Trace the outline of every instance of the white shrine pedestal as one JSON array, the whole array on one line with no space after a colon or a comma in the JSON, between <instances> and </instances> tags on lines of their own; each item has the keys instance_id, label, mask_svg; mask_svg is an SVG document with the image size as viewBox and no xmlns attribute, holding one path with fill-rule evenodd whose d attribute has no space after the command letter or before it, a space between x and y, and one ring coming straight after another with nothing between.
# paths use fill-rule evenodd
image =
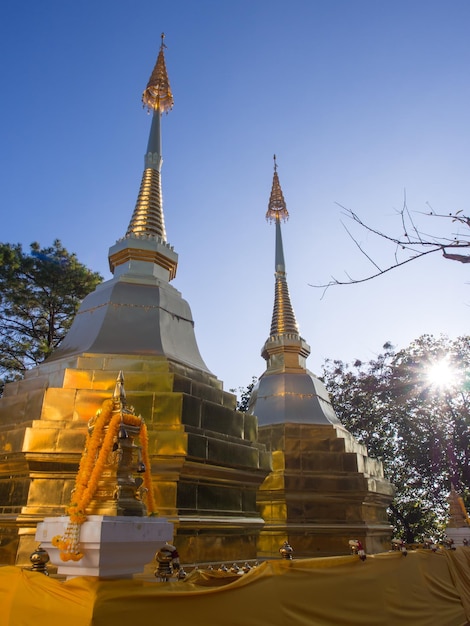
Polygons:
<instances>
[{"instance_id":1,"label":"white shrine pedestal","mask_svg":"<svg viewBox=\"0 0 470 626\"><path fill-rule=\"evenodd\" d=\"M65 575L67 579L79 576L91 576L109 578L131 578L134 574L142 572L146 564L152 561L157 551L167 542L171 543L173 539L173 525L164 518L155 517L113 516L90 515L81 526L80 539L80 549L84 556L80 561L62 561L59 556L60 550L52 544L52 538L57 535L63 535L69 522L69 516L45 518L37 527L35 538L48 553L52 564L58 566L58 574Z\"/></svg>"}]
</instances>

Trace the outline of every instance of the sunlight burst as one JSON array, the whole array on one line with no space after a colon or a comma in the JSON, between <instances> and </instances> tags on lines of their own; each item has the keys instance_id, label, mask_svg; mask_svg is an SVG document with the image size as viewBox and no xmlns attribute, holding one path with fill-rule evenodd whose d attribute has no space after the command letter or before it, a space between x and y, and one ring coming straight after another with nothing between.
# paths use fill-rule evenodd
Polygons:
<instances>
[{"instance_id":1,"label":"sunlight burst","mask_svg":"<svg viewBox=\"0 0 470 626\"><path fill-rule=\"evenodd\" d=\"M429 365L427 369L426 375L429 385L441 389L447 389L456 384L457 373L454 367L449 362L448 358L445 357Z\"/></svg>"}]
</instances>

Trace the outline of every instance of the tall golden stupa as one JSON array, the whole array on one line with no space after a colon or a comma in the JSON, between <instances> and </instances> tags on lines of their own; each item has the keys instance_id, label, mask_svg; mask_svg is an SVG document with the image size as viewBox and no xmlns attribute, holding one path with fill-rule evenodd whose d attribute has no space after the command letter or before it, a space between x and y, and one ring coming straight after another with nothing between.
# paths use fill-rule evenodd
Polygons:
<instances>
[{"instance_id":1,"label":"tall golden stupa","mask_svg":"<svg viewBox=\"0 0 470 626\"><path fill-rule=\"evenodd\" d=\"M258 554L262 557L275 556L284 540L295 546L296 556L321 556L347 553L349 539L358 539L369 553L387 550L390 544L391 528L387 521L386 509L393 497L393 487L384 477L381 462L368 457L367 452L340 423L335 413L323 382L307 369L306 360L310 353L310 347L300 335L288 289L281 231L281 221L286 221L289 216L281 187L275 157L272 188L266 218L275 224L275 297L270 334L261 352L268 365L252 392L248 411L258 417L260 442L264 443L272 454L273 469L258 491L259 510L265 524L260 536Z\"/></svg>"},{"instance_id":2,"label":"tall golden stupa","mask_svg":"<svg viewBox=\"0 0 470 626\"><path fill-rule=\"evenodd\" d=\"M124 237L109 249L109 262L113 277L85 298L69 332L60 347L46 362L27 372L24 380L7 385L0 403L0 538L0 564L26 563L36 546L34 537L37 524L44 518L65 514L84 444L87 423L106 399L111 399L119 371L124 375L128 402L147 424L153 488L157 511L175 525L174 542L184 563L257 558L257 536L263 524L256 505L256 492L270 469L270 455L258 441L256 417L235 411L237 397L224 391L222 383L209 371L199 352L189 305L170 283L177 271L178 256L166 239L161 188L161 117L172 108L173 98L166 69L163 36L158 58L142 98L152 117L143 175L135 209ZM109 511L101 510L101 514L116 515L111 504Z\"/></svg>"}]
</instances>

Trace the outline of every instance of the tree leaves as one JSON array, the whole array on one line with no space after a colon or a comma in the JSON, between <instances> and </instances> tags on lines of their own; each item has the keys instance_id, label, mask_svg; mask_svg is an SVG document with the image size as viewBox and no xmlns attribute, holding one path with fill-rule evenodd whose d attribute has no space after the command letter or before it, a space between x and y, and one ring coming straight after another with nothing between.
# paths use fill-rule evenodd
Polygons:
<instances>
[{"instance_id":1,"label":"tree leaves","mask_svg":"<svg viewBox=\"0 0 470 626\"><path fill-rule=\"evenodd\" d=\"M346 428L362 443L366 444L370 455L382 459L386 476L396 485L397 493L391 508L391 520L398 534L410 542L431 535L436 537L442 534L447 512L447 499L451 482L467 499L470 482L470 336L461 337L453 341L443 336L439 338L423 335L403 350L396 353L390 343L385 344L383 353L367 363L356 362L351 366L340 361L326 361L324 368L324 380L339 418ZM429 380L429 369L443 357L456 374L445 387Z\"/></svg>"},{"instance_id":2,"label":"tree leaves","mask_svg":"<svg viewBox=\"0 0 470 626\"><path fill-rule=\"evenodd\" d=\"M36 241L30 245L31 254L24 253L20 244L0 244L0 392L5 383L22 377L27 369L42 362L60 344L71 324L82 299L102 281L102 277L79 262L75 254L71 254L64 248L59 240L55 240L52 246L43 249Z\"/></svg>"},{"instance_id":3,"label":"tree leaves","mask_svg":"<svg viewBox=\"0 0 470 626\"><path fill-rule=\"evenodd\" d=\"M238 392L240 395L237 401L236 409L241 412L247 412L248 410L252 391L255 386L257 382L257 377L252 376L252 381L245 387L239 387L238 390L233 388L228 391L235 394Z\"/></svg>"}]
</instances>

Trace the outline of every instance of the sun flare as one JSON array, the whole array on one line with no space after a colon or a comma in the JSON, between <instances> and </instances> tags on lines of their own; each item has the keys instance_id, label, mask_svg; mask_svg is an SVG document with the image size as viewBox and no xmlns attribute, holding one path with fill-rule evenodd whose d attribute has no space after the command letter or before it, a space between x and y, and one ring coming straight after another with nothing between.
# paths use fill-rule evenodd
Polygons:
<instances>
[{"instance_id":1,"label":"sun flare","mask_svg":"<svg viewBox=\"0 0 470 626\"><path fill-rule=\"evenodd\" d=\"M455 369L449 362L448 358L445 357L429 365L427 369L426 376L429 385L441 389L447 389L451 387L456 383L457 373Z\"/></svg>"}]
</instances>

